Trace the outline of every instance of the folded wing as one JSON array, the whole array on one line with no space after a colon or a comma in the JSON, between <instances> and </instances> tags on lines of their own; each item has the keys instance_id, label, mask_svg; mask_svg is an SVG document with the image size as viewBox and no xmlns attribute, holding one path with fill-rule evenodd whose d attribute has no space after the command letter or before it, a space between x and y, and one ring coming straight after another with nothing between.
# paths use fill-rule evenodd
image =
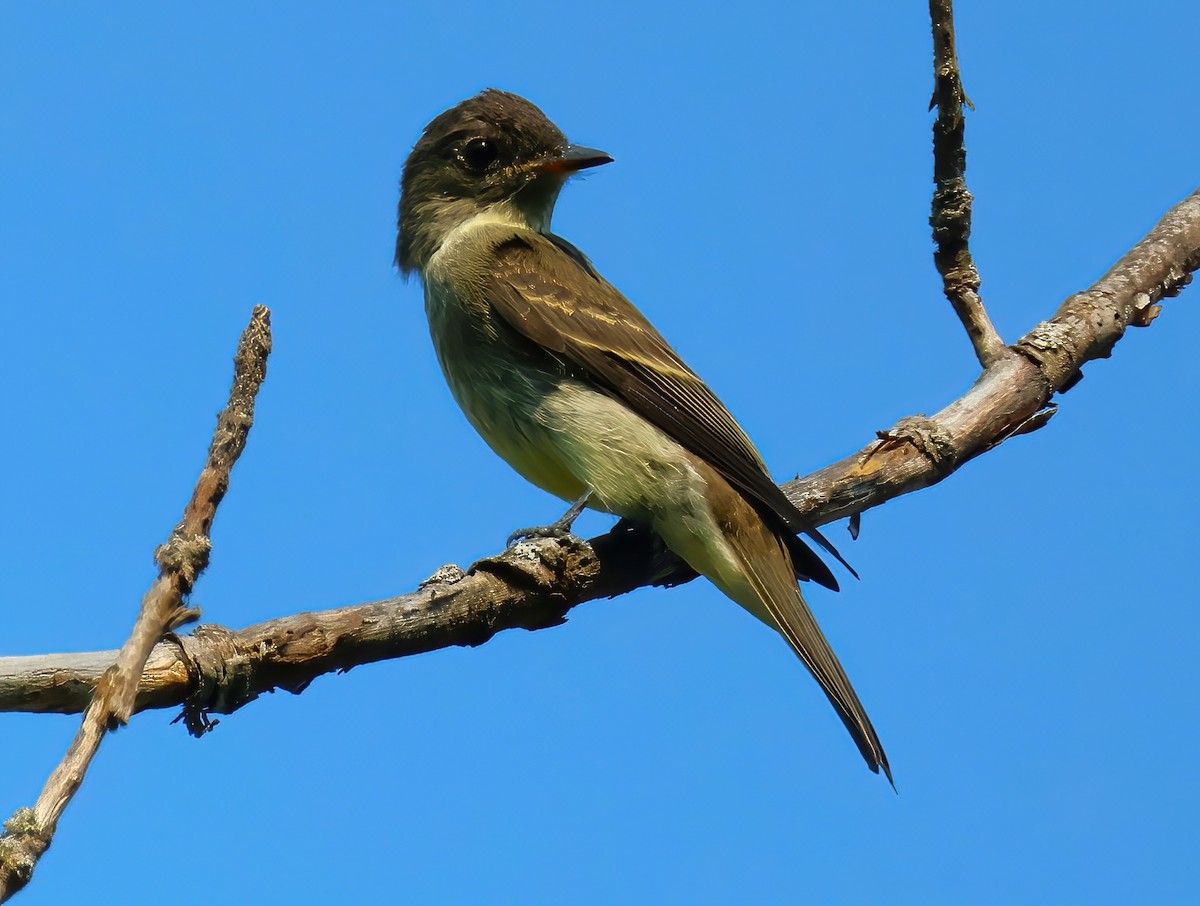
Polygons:
<instances>
[{"instance_id":1,"label":"folded wing","mask_svg":"<svg viewBox=\"0 0 1200 906\"><path fill-rule=\"evenodd\" d=\"M515 235L495 247L495 265L487 278L486 297L505 323L572 369L578 370L713 467L748 500L787 546L799 578L836 590L838 584L826 564L795 535L805 533L856 575L832 544L804 518L773 480L755 447L720 400L687 366L648 321L625 297L596 273L582 253L558 237ZM535 243L546 243L537 252L534 267ZM582 278L586 293L577 290Z\"/></svg>"}]
</instances>

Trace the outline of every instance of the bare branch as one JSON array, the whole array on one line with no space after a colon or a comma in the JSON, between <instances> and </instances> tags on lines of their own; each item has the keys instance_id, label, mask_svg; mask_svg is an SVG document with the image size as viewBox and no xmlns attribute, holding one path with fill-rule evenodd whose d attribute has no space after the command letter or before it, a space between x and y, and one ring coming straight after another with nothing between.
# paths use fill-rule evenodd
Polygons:
<instances>
[{"instance_id":1,"label":"bare branch","mask_svg":"<svg viewBox=\"0 0 1200 906\"><path fill-rule=\"evenodd\" d=\"M1052 394L1068 390L1081 376L1080 370L1087 361L1107 357L1128 326L1147 326L1157 314L1157 301L1179 293L1200 265L1200 188L1166 213L1157 225L1092 287L1067 299L1052 318L1035 326L1013 347L1018 354L1000 359L984 371L966 394L933 416L902 419L875 443L841 461L783 486L802 509L820 511L820 522L848 516L883 503L895 497L937 483L967 461L991 449L1008 438L1034 430L1048 422Z\"/></svg>"},{"instance_id":2,"label":"bare branch","mask_svg":"<svg viewBox=\"0 0 1200 906\"><path fill-rule=\"evenodd\" d=\"M143 599L132 633L111 663L93 682L94 694L89 694L81 726L63 759L50 776L32 809L19 809L7 823L0 839L0 903L27 885L39 858L48 848L65 807L78 790L107 730L127 722L133 711L143 669L154 646L171 630L198 617L200 612L186 608L183 600L207 565L211 544L209 536L216 510L228 487L231 470L244 447L253 420L255 397L264 379L271 343L269 310L257 305L240 340L234 361L235 373L227 405L220 414L205 464L180 523L154 555L161 571Z\"/></svg>"},{"instance_id":3,"label":"bare branch","mask_svg":"<svg viewBox=\"0 0 1200 906\"><path fill-rule=\"evenodd\" d=\"M690 578L678 560L648 535L619 524L614 530L577 547L547 540L523 543L497 557L478 562L469 574L447 566L415 592L380 602L285 617L232 632L219 626L200 626L190 637L170 637L155 648L142 679L136 709L184 706L193 733L205 730L207 712L228 713L275 687L299 693L318 675L367 663L457 645L480 645L505 628L539 629L561 623L571 608L590 599L615 596L646 584L675 584ZM1068 298L1053 318L1034 327L1010 354L995 361L965 395L934 415L904 418L857 454L783 487L805 515L818 525L856 513L944 479L964 463L1012 437L1044 425L1053 394L1073 384L1085 362L1108 355L1127 327L1148 325L1157 302L1180 291L1200 264L1200 189L1169 211L1155 228L1090 289ZM76 712L83 707L109 653L0 659L0 711Z\"/></svg>"},{"instance_id":4,"label":"bare branch","mask_svg":"<svg viewBox=\"0 0 1200 906\"><path fill-rule=\"evenodd\" d=\"M198 736L208 728L206 713L230 713L264 692L280 688L299 693L317 676L367 663L459 645L480 646L502 629L539 629L561 624L568 609L592 598L618 595L644 584L690 579L675 556L640 530L620 526L589 544L569 545L546 539L522 542L498 556L477 562L468 575L455 567L445 567L415 592L378 602L285 617L232 632L220 626L202 625L185 637L172 636L156 647L146 665L135 710L183 706L189 730ZM0 659L0 710L73 713L86 706L91 689L99 680L112 652Z\"/></svg>"},{"instance_id":5,"label":"bare branch","mask_svg":"<svg viewBox=\"0 0 1200 906\"><path fill-rule=\"evenodd\" d=\"M943 279L944 292L966 330L981 365L986 368L1009 353L990 320L979 294L981 279L969 249L972 198L965 181L966 164L964 103L974 109L963 90L956 51L952 0L929 0L933 33L935 86L930 108L937 107L938 113L933 127L934 173L935 188L930 221L936 246L934 257L936 266Z\"/></svg>"}]
</instances>

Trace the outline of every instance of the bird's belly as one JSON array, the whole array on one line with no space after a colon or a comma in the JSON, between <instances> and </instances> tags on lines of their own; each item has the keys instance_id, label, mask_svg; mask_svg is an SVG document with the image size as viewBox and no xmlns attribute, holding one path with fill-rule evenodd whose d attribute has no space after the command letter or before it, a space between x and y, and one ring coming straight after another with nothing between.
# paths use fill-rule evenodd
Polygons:
<instances>
[{"instance_id":1,"label":"bird's belly","mask_svg":"<svg viewBox=\"0 0 1200 906\"><path fill-rule=\"evenodd\" d=\"M617 401L579 381L533 370L490 366L446 370L452 391L467 418L490 447L525 479L564 500L575 501L590 491L592 507L647 522L666 499L687 498L698 479L681 447Z\"/></svg>"},{"instance_id":2,"label":"bird's belly","mask_svg":"<svg viewBox=\"0 0 1200 906\"><path fill-rule=\"evenodd\" d=\"M588 488L563 459L551 431L540 421L537 414L541 400L556 389L555 377L522 361L518 351L505 348L493 326L472 313L442 287L435 283L427 286L427 311L435 350L451 393L473 427L494 451L529 482L550 493L571 502L580 498Z\"/></svg>"},{"instance_id":3,"label":"bird's belly","mask_svg":"<svg viewBox=\"0 0 1200 906\"><path fill-rule=\"evenodd\" d=\"M527 375L505 375L494 370L464 369L465 373L452 378L447 374L452 392L471 424L494 452L530 483L566 501L578 500L588 489L584 480L573 471L556 437L538 418L538 389ZM544 391L553 392L552 385L547 384Z\"/></svg>"},{"instance_id":4,"label":"bird's belly","mask_svg":"<svg viewBox=\"0 0 1200 906\"><path fill-rule=\"evenodd\" d=\"M544 425L556 449L556 455L591 491L597 508L651 525L667 510L677 513L681 507L704 506L705 483L693 465L693 457L670 437L616 399L577 379L560 379L554 391L543 398L536 413L537 420Z\"/></svg>"},{"instance_id":5,"label":"bird's belly","mask_svg":"<svg viewBox=\"0 0 1200 906\"><path fill-rule=\"evenodd\" d=\"M505 329L486 320L488 313L471 312L434 280L427 284L427 309L435 348L451 392L473 426L493 450L529 482L565 500L574 501L590 491L589 506L650 524L667 508L677 513L680 506L703 506L706 483L693 466L693 458L681 445L622 403L584 380L552 371L553 360L530 358L522 349L507 346Z\"/></svg>"}]
</instances>

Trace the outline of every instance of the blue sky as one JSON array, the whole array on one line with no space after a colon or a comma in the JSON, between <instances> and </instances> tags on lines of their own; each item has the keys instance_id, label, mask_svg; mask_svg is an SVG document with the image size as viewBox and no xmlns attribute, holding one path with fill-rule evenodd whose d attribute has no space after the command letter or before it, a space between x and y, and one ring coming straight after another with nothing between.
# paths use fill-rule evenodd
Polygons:
<instances>
[{"instance_id":1,"label":"blue sky","mask_svg":"<svg viewBox=\"0 0 1200 906\"><path fill-rule=\"evenodd\" d=\"M398 173L423 124L444 108L490 84L530 96L576 141L606 149L617 161L566 189L554 223L642 308L736 413L781 479L842 457L906 414L935 411L970 386L977 366L932 267L928 234L930 41L924 4L744 4L685 14L644 3L485 5L470 3L103 5L7 4L0 33L0 278L4 297L0 389L9 423L0 466L7 478L0 535L0 654L117 647L154 572L150 554L179 517L227 389L232 349L254 303L273 308L276 347L253 433L215 527L213 564L194 596L208 620L231 626L405 592L445 562L465 563L497 550L511 529L557 516L560 504L523 483L476 438L445 390L426 334L419 287L391 269ZM101 877L115 902L209 903L214 894L272 902L326 902L335 895L435 903L940 903L1181 902L1196 896L1197 795L1188 753L1197 749L1195 491L1197 289L1087 370L1048 429L1006 444L936 487L865 514L859 542L830 527L863 581L809 597L887 745L900 795L868 772L820 692L778 639L702 583L581 606L561 628L364 668L255 702L198 742L154 711L108 740L22 903L65 903L92 896ZM1010 342L1098 276L1196 183L1195 59L1178 39L1198 27L1194 3L963 4L958 23L966 87L978 109L967 123L976 253L992 318ZM0 813L30 803L75 730L76 718L0 715Z\"/></svg>"}]
</instances>

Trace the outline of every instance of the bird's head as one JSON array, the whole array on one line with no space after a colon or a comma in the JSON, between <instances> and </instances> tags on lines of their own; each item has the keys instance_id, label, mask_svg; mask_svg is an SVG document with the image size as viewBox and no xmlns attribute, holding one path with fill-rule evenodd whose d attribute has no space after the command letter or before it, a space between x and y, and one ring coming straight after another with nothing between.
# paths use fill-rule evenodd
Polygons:
<instances>
[{"instance_id":1,"label":"bird's head","mask_svg":"<svg viewBox=\"0 0 1200 906\"><path fill-rule=\"evenodd\" d=\"M515 94L489 89L440 114L427 125L408 158L402 175L395 263L405 275L423 268L452 230L489 209L502 218L541 231L548 230L555 200L567 177L580 170L612 161L606 153L569 144L561 131L535 105Z\"/></svg>"}]
</instances>

